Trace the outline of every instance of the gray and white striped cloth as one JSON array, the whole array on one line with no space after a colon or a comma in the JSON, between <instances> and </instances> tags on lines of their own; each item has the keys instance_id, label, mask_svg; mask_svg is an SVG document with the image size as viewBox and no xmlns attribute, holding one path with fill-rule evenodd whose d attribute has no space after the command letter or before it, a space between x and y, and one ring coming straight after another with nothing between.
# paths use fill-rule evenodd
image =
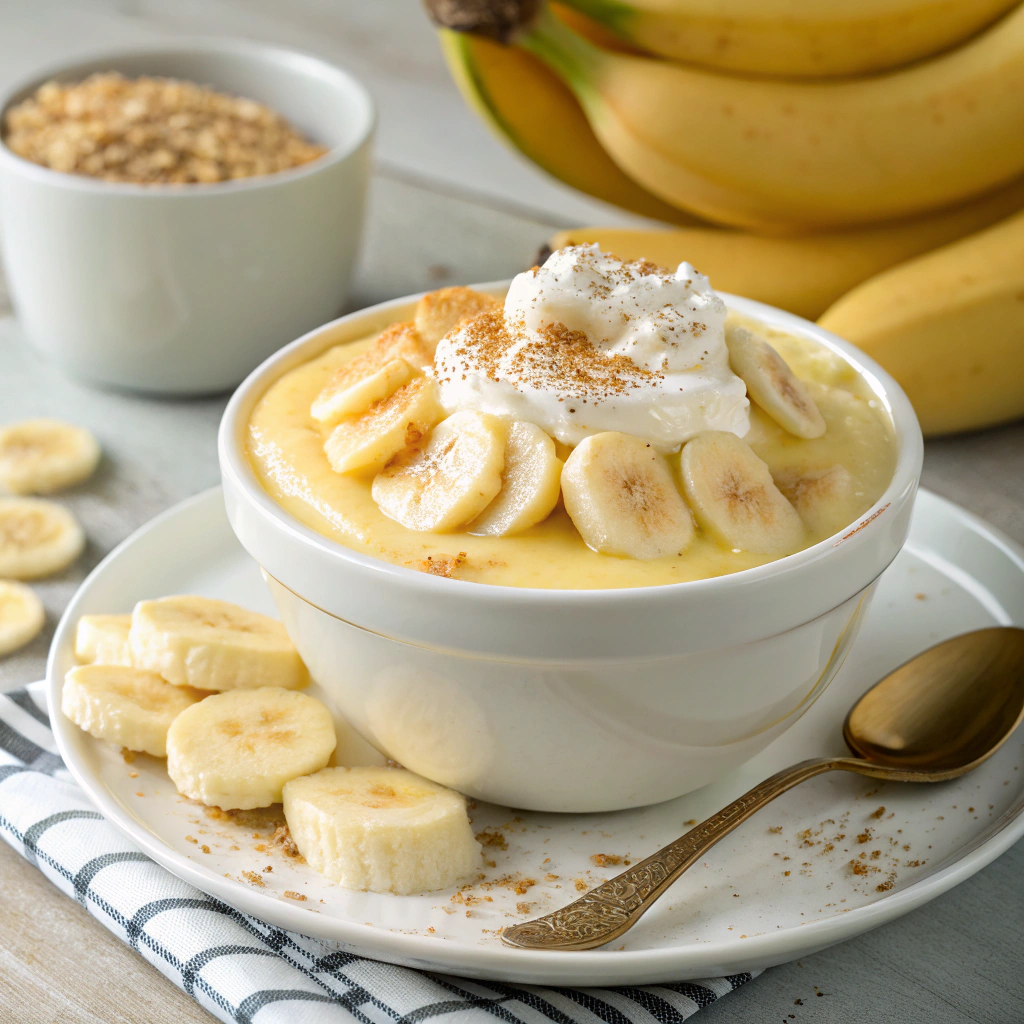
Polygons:
<instances>
[{"instance_id":1,"label":"gray and white striped cloth","mask_svg":"<svg viewBox=\"0 0 1024 1024\"><path fill-rule=\"evenodd\" d=\"M68 896L77 900L98 920L220 1020L242 1024L334 1024L356 1021L366 1024L411 1024L445 1018L445 1024L464 1024L491 1019L513 1024L654 1024L676 1024L752 978L751 974L638 988L588 989L549 988L467 980L409 969L364 958L336 944L285 931L240 912L176 878L133 846L89 804L62 764L49 727L43 683L0 696L0 835Z\"/></svg>"}]
</instances>

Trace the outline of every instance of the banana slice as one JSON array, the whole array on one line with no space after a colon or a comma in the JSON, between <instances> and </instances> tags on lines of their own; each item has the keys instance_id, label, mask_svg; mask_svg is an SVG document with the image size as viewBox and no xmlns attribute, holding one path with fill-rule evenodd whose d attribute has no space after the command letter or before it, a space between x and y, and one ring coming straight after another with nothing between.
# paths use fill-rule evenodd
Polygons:
<instances>
[{"instance_id":1,"label":"banana slice","mask_svg":"<svg viewBox=\"0 0 1024 1024\"><path fill-rule=\"evenodd\" d=\"M14 494L48 494L81 482L92 475L100 459L100 447L94 436L83 428L51 419L32 419L0 428L0 486Z\"/></svg>"},{"instance_id":2,"label":"banana slice","mask_svg":"<svg viewBox=\"0 0 1024 1024\"><path fill-rule=\"evenodd\" d=\"M449 887L473 877L480 867L481 847L472 834L464 796L403 769L374 767L331 768L288 782L284 788L284 812L291 836L308 863L327 877L349 889L406 894L432 891Z\"/></svg>"},{"instance_id":3,"label":"banana slice","mask_svg":"<svg viewBox=\"0 0 1024 1024\"><path fill-rule=\"evenodd\" d=\"M849 525L863 510L863 502L857 491L854 479L847 469L839 463L825 469L783 473L775 480L780 490L794 506L808 530L819 538L831 535Z\"/></svg>"},{"instance_id":4,"label":"banana slice","mask_svg":"<svg viewBox=\"0 0 1024 1024\"><path fill-rule=\"evenodd\" d=\"M554 441L539 427L529 422L515 421L510 426L504 452L504 467L499 494L469 528L469 532L480 535L504 536L525 530L546 518L558 502L563 462L557 457Z\"/></svg>"},{"instance_id":5,"label":"banana slice","mask_svg":"<svg viewBox=\"0 0 1024 1024\"><path fill-rule=\"evenodd\" d=\"M83 664L94 663L108 665L133 666L129 641L129 632L132 619L130 614L99 614L81 616L76 627L75 650L76 658Z\"/></svg>"},{"instance_id":6,"label":"banana slice","mask_svg":"<svg viewBox=\"0 0 1024 1024\"><path fill-rule=\"evenodd\" d=\"M508 426L506 420L473 410L454 413L435 427L425 447L409 449L395 458L373 481L370 493L383 513L409 529L433 532L453 530L476 518L498 494L501 488Z\"/></svg>"},{"instance_id":7,"label":"banana slice","mask_svg":"<svg viewBox=\"0 0 1024 1024\"><path fill-rule=\"evenodd\" d=\"M711 431L697 435L682 448L681 469L685 493L700 525L719 542L731 548L766 554L786 554L798 550L805 541L803 524L797 512L776 486L766 465L743 440L728 432Z\"/></svg>"},{"instance_id":8,"label":"banana slice","mask_svg":"<svg viewBox=\"0 0 1024 1024\"><path fill-rule=\"evenodd\" d=\"M362 413L376 403L386 399L433 361L412 323L400 323L391 326L378 337L371 348L340 368L312 404L310 412L313 418L326 425L333 426L346 416Z\"/></svg>"},{"instance_id":9,"label":"banana slice","mask_svg":"<svg viewBox=\"0 0 1024 1024\"><path fill-rule=\"evenodd\" d=\"M809 391L795 375L785 361L766 340L743 327L726 324L726 338L731 368L746 384L749 397L763 409L781 426L795 436L810 439L822 436L826 430L826 424Z\"/></svg>"},{"instance_id":10,"label":"banana slice","mask_svg":"<svg viewBox=\"0 0 1024 1024\"><path fill-rule=\"evenodd\" d=\"M403 449L417 444L445 416L436 383L429 377L416 377L357 418L345 420L337 425L324 443L324 450L333 469L340 474L355 471L378 470Z\"/></svg>"},{"instance_id":11,"label":"banana slice","mask_svg":"<svg viewBox=\"0 0 1024 1024\"><path fill-rule=\"evenodd\" d=\"M0 498L0 577L24 580L49 576L65 568L81 554L85 545L85 535L79 524L68 510L52 502L35 498Z\"/></svg>"},{"instance_id":12,"label":"banana slice","mask_svg":"<svg viewBox=\"0 0 1024 1024\"><path fill-rule=\"evenodd\" d=\"M642 439L618 432L604 432L585 438L569 455L561 475L561 489L566 510L586 544L594 551L638 559L650 559L680 554L691 542L695 534L692 517L677 488L664 458Z\"/></svg>"},{"instance_id":13,"label":"banana slice","mask_svg":"<svg viewBox=\"0 0 1024 1024\"><path fill-rule=\"evenodd\" d=\"M462 286L454 286L430 292L419 299L414 315L415 326L423 340L434 350L441 338L461 321L497 307L501 304L495 298Z\"/></svg>"},{"instance_id":14,"label":"banana slice","mask_svg":"<svg viewBox=\"0 0 1024 1024\"><path fill-rule=\"evenodd\" d=\"M282 800L282 787L291 780L324 768L337 744L333 718L323 703L304 694L273 687L216 694L180 713L167 732L168 774L180 793L205 804L226 809L249 809L268 806Z\"/></svg>"},{"instance_id":15,"label":"banana slice","mask_svg":"<svg viewBox=\"0 0 1024 1024\"><path fill-rule=\"evenodd\" d=\"M129 749L161 757L166 756L168 731L173 721L183 712L207 696L205 692L171 685L155 673L129 667L95 664L75 667L67 673L62 691L61 707L65 716L91 735Z\"/></svg>"},{"instance_id":16,"label":"banana slice","mask_svg":"<svg viewBox=\"0 0 1024 1024\"><path fill-rule=\"evenodd\" d=\"M22 584L10 581L0 580L0 657L10 654L31 642L41 631L45 621L45 611L39 598L30 588Z\"/></svg>"},{"instance_id":17,"label":"banana slice","mask_svg":"<svg viewBox=\"0 0 1024 1024\"><path fill-rule=\"evenodd\" d=\"M156 672L170 683L217 691L266 687L297 688L307 685L308 674L281 622L230 603L198 596L175 596L138 603L133 611L129 639L132 663L137 667Z\"/></svg>"}]
</instances>

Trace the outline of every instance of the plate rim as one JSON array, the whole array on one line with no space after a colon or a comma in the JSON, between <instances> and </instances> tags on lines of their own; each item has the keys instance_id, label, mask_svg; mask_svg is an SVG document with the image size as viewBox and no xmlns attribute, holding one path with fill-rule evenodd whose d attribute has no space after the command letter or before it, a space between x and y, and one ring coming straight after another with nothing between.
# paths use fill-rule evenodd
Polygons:
<instances>
[{"instance_id":1,"label":"plate rim","mask_svg":"<svg viewBox=\"0 0 1024 1024\"><path fill-rule=\"evenodd\" d=\"M216 485L166 509L131 534L102 559L79 586L58 622L48 655L45 684L52 731L62 759L77 784L111 824L161 866L188 883L231 906L275 926L309 936L347 944L360 954L423 969L450 971L498 980L567 985L605 986L643 984L737 973L772 966L849 939L916 909L986 867L1024 835L1024 797L934 871L868 905L782 931L691 946L678 944L651 949L572 952L521 950L399 933L341 918L310 915L309 910L254 891L192 863L127 814L98 777L76 756L73 737L77 730L60 711L60 683L56 667L62 648L69 642L80 604L97 579L136 542L181 516L207 506L227 522L221 485ZM925 488L919 488L918 500L991 543L1024 575L1024 547L980 517Z\"/></svg>"}]
</instances>

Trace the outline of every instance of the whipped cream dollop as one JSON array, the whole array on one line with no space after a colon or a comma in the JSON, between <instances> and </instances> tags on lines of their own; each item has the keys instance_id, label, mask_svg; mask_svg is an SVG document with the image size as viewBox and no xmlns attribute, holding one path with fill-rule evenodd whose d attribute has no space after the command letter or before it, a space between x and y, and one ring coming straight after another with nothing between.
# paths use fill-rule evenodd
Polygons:
<instances>
[{"instance_id":1,"label":"whipped cream dollop","mask_svg":"<svg viewBox=\"0 0 1024 1024\"><path fill-rule=\"evenodd\" d=\"M673 273L646 262L624 262L593 245L568 247L553 253L543 265L517 275L508 292L503 308L463 322L438 343L433 372L440 387L442 403L449 412L470 409L530 421L571 447L593 433L614 430L644 438L662 452L675 451L695 433L721 429L745 436L749 423L745 385L730 369L725 339L726 307L706 278L685 262Z\"/></svg>"}]
</instances>

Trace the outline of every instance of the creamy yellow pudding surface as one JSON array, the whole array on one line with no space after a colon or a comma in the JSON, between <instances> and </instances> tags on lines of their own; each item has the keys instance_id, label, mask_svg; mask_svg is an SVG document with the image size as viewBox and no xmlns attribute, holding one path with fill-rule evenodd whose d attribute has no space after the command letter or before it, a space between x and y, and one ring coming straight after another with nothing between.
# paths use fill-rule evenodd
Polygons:
<instances>
[{"instance_id":1,"label":"creamy yellow pudding surface","mask_svg":"<svg viewBox=\"0 0 1024 1024\"><path fill-rule=\"evenodd\" d=\"M661 585L724 575L764 564L779 557L725 549L699 530L693 543L679 556L642 560L600 554L588 549L560 503L546 520L515 536L482 537L463 532L432 534L409 530L383 515L371 496L371 475L342 475L332 470L322 446L329 431L310 416L310 406L336 369L366 348L372 338L334 346L320 356L288 372L271 385L250 416L248 456L262 486L286 510L313 530L355 551L402 566L469 581L508 586L566 589L620 588ZM891 418L867 385L847 363L817 344L757 325L757 329L771 341L799 378L808 384L828 427L824 436L809 441L790 435L753 404L750 430L745 438L783 489L840 464L851 474L855 486L845 522L852 523L877 501L891 480L897 454ZM833 531L808 532L805 547L817 542ZM678 482L679 458L670 454L666 459ZM730 322L744 321L730 313Z\"/></svg>"}]
</instances>

